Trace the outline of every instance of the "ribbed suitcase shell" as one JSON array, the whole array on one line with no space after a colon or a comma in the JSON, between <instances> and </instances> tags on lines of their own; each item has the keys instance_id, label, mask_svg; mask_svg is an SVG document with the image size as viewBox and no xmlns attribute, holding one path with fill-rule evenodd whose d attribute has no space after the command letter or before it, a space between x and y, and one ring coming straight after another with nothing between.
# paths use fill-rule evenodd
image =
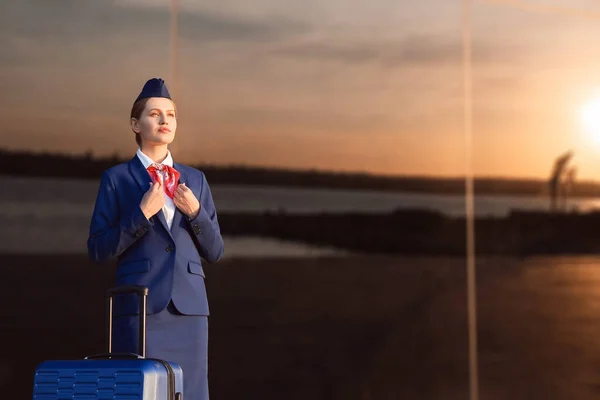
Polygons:
<instances>
[{"instance_id":1,"label":"ribbed suitcase shell","mask_svg":"<svg viewBox=\"0 0 600 400\"><path fill-rule=\"evenodd\" d=\"M145 357L146 344L146 316L148 288L141 286L126 286L109 289L108 294L108 353L95 355L79 360L52 360L44 361L37 366L34 377L33 400L183 400L183 371L179 365L168 361ZM122 353L112 353L112 341L113 297L118 294L133 293L140 295L140 327L139 348L142 354ZM175 390L171 390L170 379Z\"/></svg>"},{"instance_id":2,"label":"ribbed suitcase shell","mask_svg":"<svg viewBox=\"0 0 600 400\"><path fill-rule=\"evenodd\" d=\"M168 372L164 365L154 359L126 360L115 359L107 360L61 360L45 361L40 364L35 372L34 383L33 400L56 400L60 399L79 400L168 400ZM181 368L176 364L170 363L175 375L175 392L183 393L183 377Z\"/></svg>"}]
</instances>

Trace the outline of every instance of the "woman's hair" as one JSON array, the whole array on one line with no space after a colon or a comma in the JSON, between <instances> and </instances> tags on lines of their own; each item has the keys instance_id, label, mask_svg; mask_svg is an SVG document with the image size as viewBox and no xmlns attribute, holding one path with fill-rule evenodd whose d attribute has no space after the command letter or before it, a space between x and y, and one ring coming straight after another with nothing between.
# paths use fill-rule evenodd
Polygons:
<instances>
[{"instance_id":1,"label":"woman's hair","mask_svg":"<svg viewBox=\"0 0 600 400\"><path fill-rule=\"evenodd\" d=\"M137 120L139 120L146 106L146 104L148 100L148 98L143 98L134 103L132 107L131 114L130 118L134 118ZM140 145L141 148L141 137L139 133L135 132L135 139L139 147Z\"/></svg>"},{"instance_id":2,"label":"woman's hair","mask_svg":"<svg viewBox=\"0 0 600 400\"><path fill-rule=\"evenodd\" d=\"M145 109L147 102L150 98L142 98L133 104L131 112L130 118L134 118L137 120L139 120L142 114ZM135 139L139 147L141 147L141 137L139 133L135 133ZM174 102L171 100L176 114L177 116L177 108Z\"/></svg>"}]
</instances>

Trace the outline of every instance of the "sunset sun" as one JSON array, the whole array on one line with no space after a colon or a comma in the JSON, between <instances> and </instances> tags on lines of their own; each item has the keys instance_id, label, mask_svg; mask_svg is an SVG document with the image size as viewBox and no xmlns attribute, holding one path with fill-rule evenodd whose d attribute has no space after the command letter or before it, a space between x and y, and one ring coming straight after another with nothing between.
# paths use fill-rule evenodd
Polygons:
<instances>
[{"instance_id":1,"label":"sunset sun","mask_svg":"<svg viewBox=\"0 0 600 400\"><path fill-rule=\"evenodd\" d=\"M580 122L585 132L590 138L593 141L598 144L600 144L600 96L597 96L585 104L581 107L579 116Z\"/></svg>"}]
</instances>

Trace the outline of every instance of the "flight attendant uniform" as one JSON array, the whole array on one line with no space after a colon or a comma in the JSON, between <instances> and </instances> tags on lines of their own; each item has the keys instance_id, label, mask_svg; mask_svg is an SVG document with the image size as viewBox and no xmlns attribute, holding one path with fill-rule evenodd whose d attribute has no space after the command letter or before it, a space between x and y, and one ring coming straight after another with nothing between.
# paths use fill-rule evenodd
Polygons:
<instances>
[{"instance_id":1,"label":"flight attendant uniform","mask_svg":"<svg viewBox=\"0 0 600 400\"><path fill-rule=\"evenodd\" d=\"M182 367L184 378L184 398L190 400L208 400L208 321L209 311L203 266L203 261L215 263L223 256L224 245L210 188L204 174L197 169L174 162L170 152L162 164L156 164L138 148L136 155L129 161L110 168L103 172L90 226L90 234L87 242L89 258L99 264L117 258L116 285L143 285L149 288L148 301L146 356L176 362ZM177 184L185 183L199 201L200 209L196 218L190 219L179 210L165 193L165 206L148 220L140 208L141 199L150 187L152 168L165 172L176 170ZM114 303L113 352L138 352L138 300L133 296L123 295L116 298ZM147 82L139 97L170 97L162 80L155 79Z\"/></svg>"}]
</instances>

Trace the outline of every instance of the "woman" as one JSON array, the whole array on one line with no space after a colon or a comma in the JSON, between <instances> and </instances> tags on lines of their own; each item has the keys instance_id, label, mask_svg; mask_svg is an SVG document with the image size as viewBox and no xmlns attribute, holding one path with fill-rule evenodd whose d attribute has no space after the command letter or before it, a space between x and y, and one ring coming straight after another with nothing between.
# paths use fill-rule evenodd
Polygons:
<instances>
[{"instance_id":1,"label":"woman","mask_svg":"<svg viewBox=\"0 0 600 400\"><path fill-rule=\"evenodd\" d=\"M210 189L204 174L199 170L174 162L168 146L175 138L177 125L176 108L162 78L148 80L133 105L131 113L131 126L139 146L136 155L128 162L117 165L103 172L91 222L89 239L87 243L89 258L99 263L117 258L116 285L141 285L149 287L146 348L147 356L174 362L182 366L184 377L184 398L191 400L205 400L209 399L207 378L208 322L209 310L201 258L214 264L223 256L224 246ZM137 343L137 299L123 296L114 301L114 316L121 315L115 321L113 351L138 352Z\"/></svg>"}]
</instances>

